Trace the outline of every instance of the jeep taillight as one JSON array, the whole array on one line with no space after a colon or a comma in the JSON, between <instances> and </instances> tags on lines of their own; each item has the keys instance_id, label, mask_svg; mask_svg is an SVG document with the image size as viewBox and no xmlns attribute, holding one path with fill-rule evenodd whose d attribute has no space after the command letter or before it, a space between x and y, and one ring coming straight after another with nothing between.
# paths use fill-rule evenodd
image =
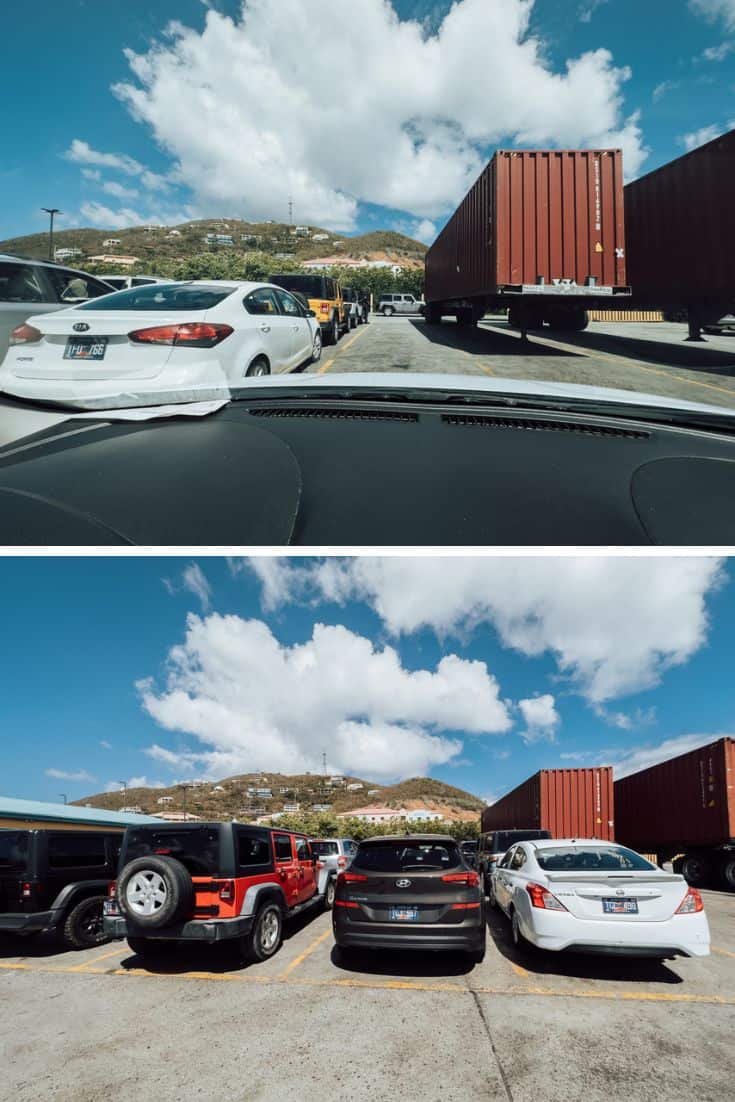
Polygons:
<instances>
[{"instance_id":1,"label":"jeep taillight","mask_svg":"<svg viewBox=\"0 0 735 1102\"><path fill-rule=\"evenodd\" d=\"M223 882L220 888L219 895L220 900L224 902L230 902L234 900L235 894L235 885L233 880L228 880Z\"/></svg>"},{"instance_id":2,"label":"jeep taillight","mask_svg":"<svg viewBox=\"0 0 735 1102\"><path fill-rule=\"evenodd\" d=\"M117 896L117 886L116 881L109 882L107 896L109 900L116 900Z\"/></svg>"},{"instance_id":3,"label":"jeep taillight","mask_svg":"<svg viewBox=\"0 0 735 1102\"><path fill-rule=\"evenodd\" d=\"M347 858L344 856L339 856L337 863L338 868L343 869L347 867Z\"/></svg>"},{"instance_id":4,"label":"jeep taillight","mask_svg":"<svg viewBox=\"0 0 735 1102\"><path fill-rule=\"evenodd\" d=\"M320 312L324 313L328 313L330 308L330 307L329 303L326 303L322 302L319 307Z\"/></svg>"}]
</instances>

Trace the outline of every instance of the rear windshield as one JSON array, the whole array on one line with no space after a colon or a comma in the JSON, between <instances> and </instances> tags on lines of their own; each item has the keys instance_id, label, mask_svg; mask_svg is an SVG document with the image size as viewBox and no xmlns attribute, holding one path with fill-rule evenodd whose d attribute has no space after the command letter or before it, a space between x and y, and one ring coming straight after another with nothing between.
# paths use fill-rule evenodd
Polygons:
<instances>
[{"instance_id":1,"label":"rear windshield","mask_svg":"<svg viewBox=\"0 0 735 1102\"><path fill-rule=\"evenodd\" d=\"M308 297L315 298L325 297L327 293L324 277L309 275L275 275L270 278L270 282L287 290L300 292Z\"/></svg>"},{"instance_id":2,"label":"rear windshield","mask_svg":"<svg viewBox=\"0 0 735 1102\"><path fill-rule=\"evenodd\" d=\"M190 829L163 828L159 829L142 828L128 830L122 861L126 863L140 857L155 855L171 856L181 862L192 876L216 875L219 871L219 832L217 827L202 827Z\"/></svg>"},{"instance_id":3,"label":"rear windshield","mask_svg":"<svg viewBox=\"0 0 735 1102\"><path fill-rule=\"evenodd\" d=\"M472 852L476 851L478 847L478 843L475 841L467 841L461 843L461 847L462 851L468 852Z\"/></svg>"},{"instance_id":4,"label":"rear windshield","mask_svg":"<svg viewBox=\"0 0 735 1102\"><path fill-rule=\"evenodd\" d=\"M495 834L495 843L494 850L497 852L503 852L518 842L550 837L549 832L537 830L531 830L525 831L519 830L517 831L500 831Z\"/></svg>"},{"instance_id":5,"label":"rear windshield","mask_svg":"<svg viewBox=\"0 0 735 1102\"><path fill-rule=\"evenodd\" d=\"M155 284L148 286L131 288L85 304L80 310L130 311L129 310L158 312L163 311L206 311L216 306L234 292L232 287L227 288L173 284Z\"/></svg>"},{"instance_id":6,"label":"rear windshield","mask_svg":"<svg viewBox=\"0 0 735 1102\"><path fill-rule=\"evenodd\" d=\"M430 870L455 868L462 864L458 846L453 842L417 844L397 842L375 844L359 848L352 867L370 871L391 873L411 870L418 871L422 869Z\"/></svg>"},{"instance_id":7,"label":"rear windshield","mask_svg":"<svg viewBox=\"0 0 735 1102\"><path fill-rule=\"evenodd\" d=\"M27 866L29 843L29 834L25 831L0 831L0 872L24 870Z\"/></svg>"},{"instance_id":8,"label":"rear windshield","mask_svg":"<svg viewBox=\"0 0 735 1102\"><path fill-rule=\"evenodd\" d=\"M554 872L579 871L609 871L650 870L656 867L635 852L624 847L610 846L599 847L588 845L580 847L537 848L535 852L539 866L546 871Z\"/></svg>"},{"instance_id":9,"label":"rear windshield","mask_svg":"<svg viewBox=\"0 0 735 1102\"><path fill-rule=\"evenodd\" d=\"M312 841L310 843L312 852L318 856L337 855L339 854L339 847L337 842L329 841Z\"/></svg>"}]
</instances>

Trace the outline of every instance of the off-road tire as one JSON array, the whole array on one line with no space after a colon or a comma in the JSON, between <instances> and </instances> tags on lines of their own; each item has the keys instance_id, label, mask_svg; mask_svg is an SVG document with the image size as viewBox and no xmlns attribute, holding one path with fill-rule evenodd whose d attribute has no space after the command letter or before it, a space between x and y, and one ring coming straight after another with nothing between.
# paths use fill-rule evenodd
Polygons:
<instances>
[{"instance_id":1,"label":"off-road tire","mask_svg":"<svg viewBox=\"0 0 735 1102\"><path fill-rule=\"evenodd\" d=\"M252 962L259 962L264 961L275 955L280 947L283 937L283 913L279 904L271 900L264 903L256 914L250 933L243 938L243 949L246 959Z\"/></svg>"},{"instance_id":2,"label":"off-road tire","mask_svg":"<svg viewBox=\"0 0 735 1102\"><path fill-rule=\"evenodd\" d=\"M94 896L83 899L72 908L65 917L61 931L61 938L66 947L78 949L92 948L104 944L109 940L104 934L102 922L102 909L105 900L105 896Z\"/></svg>"},{"instance_id":3,"label":"off-road tire","mask_svg":"<svg viewBox=\"0 0 735 1102\"><path fill-rule=\"evenodd\" d=\"M117 892L118 905L124 916L137 927L144 929L158 929L190 916L194 903L194 889L191 877L184 865L172 857L154 855L147 857L138 858L125 865L118 879ZM163 881L165 897L158 909L149 915L134 909L127 899L127 888L133 878L143 873L151 873Z\"/></svg>"}]
</instances>

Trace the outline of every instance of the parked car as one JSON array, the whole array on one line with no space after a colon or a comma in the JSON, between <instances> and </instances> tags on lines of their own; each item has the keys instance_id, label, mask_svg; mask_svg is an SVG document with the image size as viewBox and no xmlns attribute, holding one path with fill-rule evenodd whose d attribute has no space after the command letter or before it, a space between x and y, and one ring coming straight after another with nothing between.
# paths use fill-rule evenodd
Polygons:
<instances>
[{"instance_id":1,"label":"parked car","mask_svg":"<svg viewBox=\"0 0 735 1102\"><path fill-rule=\"evenodd\" d=\"M312 851L327 870L329 878L325 889L328 907L333 904L337 875L348 868L357 850L357 843L351 839L340 838L318 839L310 838L309 841Z\"/></svg>"},{"instance_id":2,"label":"parked car","mask_svg":"<svg viewBox=\"0 0 735 1102\"><path fill-rule=\"evenodd\" d=\"M423 314L425 304L423 300L416 299L414 295L410 294L389 294L381 296L377 308L377 313L382 313L384 317L388 317L398 314L408 315L409 314Z\"/></svg>"},{"instance_id":3,"label":"parked car","mask_svg":"<svg viewBox=\"0 0 735 1102\"><path fill-rule=\"evenodd\" d=\"M508 850L490 880L489 904L499 907L511 921L512 937L517 947L528 945L552 951L569 951L663 958L679 956L707 956L710 951L710 933L702 899L697 889L689 887L682 876L666 872L627 847L599 840L540 840L520 842Z\"/></svg>"},{"instance_id":4,"label":"parked car","mask_svg":"<svg viewBox=\"0 0 735 1102\"><path fill-rule=\"evenodd\" d=\"M707 333L715 335L735 335L735 315L731 314L726 314L716 321L702 326L702 330Z\"/></svg>"},{"instance_id":5,"label":"parked car","mask_svg":"<svg viewBox=\"0 0 735 1102\"><path fill-rule=\"evenodd\" d=\"M323 343L327 345L336 345L341 337L350 327L350 307L345 301L340 284L333 278L319 274L298 274L279 274L270 276L270 282L292 293L299 292L308 298L310 309L314 311L322 331Z\"/></svg>"},{"instance_id":6,"label":"parked car","mask_svg":"<svg viewBox=\"0 0 735 1102\"><path fill-rule=\"evenodd\" d=\"M158 283L171 283L172 281L159 277L144 275L135 275L103 274L99 277L115 290L122 290L134 287L145 286Z\"/></svg>"},{"instance_id":7,"label":"parked car","mask_svg":"<svg viewBox=\"0 0 735 1102\"><path fill-rule=\"evenodd\" d=\"M285 921L310 908L330 905L325 893L330 874L312 851L306 836L278 829L231 823L197 823L133 826L125 831L116 883L112 883L105 907L104 929L110 938L126 938L131 949L142 957L153 956L182 942L240 941L245 957L259 962L273 956L281 945Z\"/></svg>"},{"instance_id":8,"label":"parked car","mask_svg":"<svg viewBox=\"0 0 735 1102\"><path fill-rule=\"evenodd\" d=\"M374 837L360 843L349 869L338 874L333 911L333 928L336 945L341 948L461 950L479 962L485 954L485 928L484 903L477 872L468 868L455 841L445 835L418 834Z\"/></svg>"},{"instance_id":9,"label":"parked car","mask_svg":"<svg viewBox=\"0 0 735 1102\"><path fill-rule=\"evenodd\" d=\"M69 948L90 948L107 940L103 930L103 905L110 880L114 876L122 838L122 833L79 830L73 831L36 829L0 830L0 932L23 936L47 932L54 934Z\"/></svg>"},{"instance_id":10,"label":"parked car","mask_svg":"<svg viewBox=\"0 0 735 1102\"><path fill-rule=\"evenodd\" d=\"M213 280L151 285L119 292L58 313L31 317L11 333L11 347L0 371L0 389L13 396L86 408L141 405L226 396L247 378L289 371L305 363L319 361L322 348L321 330L312 313L282 288L264 284Z\"/></svg>"},{"instance_id":11,"label":"parked car","mask_svg":"<svg viewBox=\"0 0 735 1102\"><path fill-rule=\"evenodd\" d=\"M460 842L460 850L464 860L471 867L477 867L478 840L467 839Z\"/></svg>"},{"instance_id":12,"label":"parked car","mask_svg":"<svg viewBox=\"0 0 735 1102\"><path fill-rule=\"evenodd\" d=\"M342 292L345 303L349 308L349 325L351 329L366 322L366 309L358 294L353 288L343 287Z\"/></svg>"},{"instance_id":13,"label":"parked car","mask_svg":"<svg viewBox=\"0 0 735 1102\"><path fill-rule=\"evenodd\" d=\"M481 877L485 895L489 895L490 880L496 866L503 858L510 847L516 843L527 840L542 839L551 839L551 834L548 830L534 829L517 830L497 830L481 834L478 845L477 858L477 867Z\"/></svg>"},{"instance_id":14,"label":"parked car","mask_svg":"<svg viewBox=\"0 0 735 1102\"><path fill-rule=\"evenodd\" d=\"M0 364L8 349L10 334L31 316L63 309L69 305L110 293L112 289L105 281L81 271L50 262L15 257L10 255L0 255Z\"/></svg>"}]
</instances>

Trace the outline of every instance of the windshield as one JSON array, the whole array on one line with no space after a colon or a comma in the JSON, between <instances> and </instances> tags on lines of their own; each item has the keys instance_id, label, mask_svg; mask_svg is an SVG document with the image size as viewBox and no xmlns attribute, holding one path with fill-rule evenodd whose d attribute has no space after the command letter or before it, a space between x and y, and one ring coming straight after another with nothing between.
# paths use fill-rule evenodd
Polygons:
<instances>
[{"instance_id":1,"label":"windshield","mask_svg":"<svg viewBox=\"0 0 735 1102\"><path fill-rule=\"evenodd\" d=\"M424 843L387 842L360 847L352 863L352 867L367 871L392 873L411 870L416 871L424 870L428 871L453 868L462 864L458 846L453 842Z\"/></svg>"},{"instance_id":2,"label":"windshield","mask_svg":"<svg viewBox=\"0 0 735 1102\"><path fill-rule=\"evenodd\" d=\"M633 871L648 871L657 868L635 852L624 847L602 846L589 845L553 848L535 848L535 855L539 866L546 871L552 872L601 871L610 872Z\"/></svg>"},{"instance_id":3,"label":"windshield","mask_svg":"<svg viewBox=\"0 0 735 1102\"><path fill-rule=\"evenodd\" d=\"M216 875L219 871L220 858L219 847L219 830L215 827L201 827L183 829L171 828L148 828L130 829L127 833L121 859L121 866L137 858L155 855L175 857L194 876Z\"/></svg>"}]
</instances>

